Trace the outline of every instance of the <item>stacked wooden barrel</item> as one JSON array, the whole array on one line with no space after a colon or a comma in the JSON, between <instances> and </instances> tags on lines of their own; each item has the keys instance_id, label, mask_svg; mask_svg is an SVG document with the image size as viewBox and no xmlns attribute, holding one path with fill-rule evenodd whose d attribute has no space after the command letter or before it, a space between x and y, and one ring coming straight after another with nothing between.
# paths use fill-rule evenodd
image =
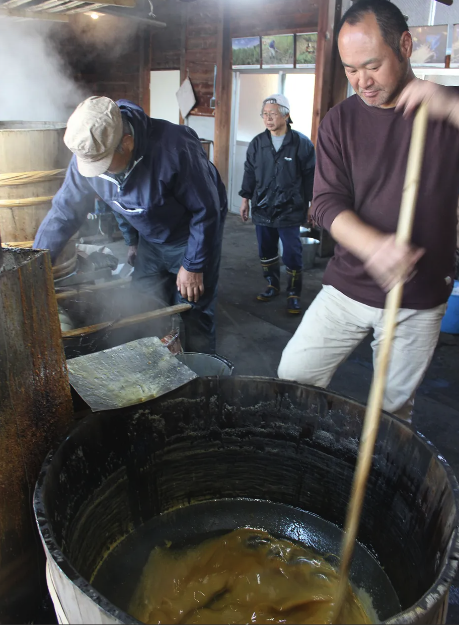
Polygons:
<instances>
[{"instance_id":1,"label":"stacked wooden barrel","mask_svg":"<svg viewBox=\"0 0 459 625\"><path fill-rule=\"evenodd\" d=\"M0 123L0 230L3 242L17 247L30 247L41 223L51 207L52 198L62 184L71 154L62 141L66 125L61 123L8 121ZM55 279L72 273L76 264L76 252L75 241L71 240L56 261L52 271Z\"/></svg>"}]
</instances>

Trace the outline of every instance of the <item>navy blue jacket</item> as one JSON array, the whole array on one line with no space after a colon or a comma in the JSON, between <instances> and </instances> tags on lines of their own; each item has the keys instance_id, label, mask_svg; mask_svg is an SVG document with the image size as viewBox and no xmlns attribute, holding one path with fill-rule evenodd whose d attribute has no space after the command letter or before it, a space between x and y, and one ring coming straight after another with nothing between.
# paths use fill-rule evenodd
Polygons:
<instances>
[{"instance_id":1,"label":"navy blue jacket","mask_svg":"<svg viewBox=\"0 0 459 625\"><path fill-rule=\"evenodd\" d=\"M312 198L315 164L315 150L311 141L303 134L289 128L280 149L276 152L271 139L271 134L268 129L255 137L248 146L243 179L240 195L251 200L252 220L256 225L276 227L277 228L299 226L305 221L308 205Z\"/></svg>"},{"instance_id":2,"label":"navy blue jacket","mask_svg":"<svg viewBox=\"0 0 459 625\"><path fill-rule=\"evenodd\" d=\"M126 100L116 102L134 129L134 167L121 185L107 173L97 177L87 178L78 173L75 155L71 160L63 185L54 198L51 209L39 228L34 244L34 248L50 250L53 262L70 238L75 234L84 221L88 213L93 212L95 195L99 197L127 221L126 227L122 228L127 243L136 244L138 234L147 241L160 244L188 242L183 263L184 268L190 271L201 272L212 257L227 210L226 190L215 167L208 160L196 133L187 126L181 126L162 120L149 118L140 107Z\"/></svg>"}]
</instances>

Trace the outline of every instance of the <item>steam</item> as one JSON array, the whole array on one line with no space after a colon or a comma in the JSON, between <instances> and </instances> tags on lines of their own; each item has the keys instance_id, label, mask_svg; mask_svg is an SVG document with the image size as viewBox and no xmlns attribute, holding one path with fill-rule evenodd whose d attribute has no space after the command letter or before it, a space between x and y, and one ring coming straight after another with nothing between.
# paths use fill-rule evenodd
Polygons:
<instances>
[{"instance_id":1,"label":"steam","mask_svg":"<svg viewBox=\"0 0 459 625\"><path fill-rule=\"evenodd\" d=\"M116 61L124 55L129 53L135 45L141 28L138 23L130 19L112 15L101 15L99 12L100 18L95 21L82 14L73 16L69 26L71 33L71 39L73 46L76 42L78 47L72 56L77 56L79 63L85 63L95 62L99 65ZM56 45L68 48L68 42L62 41L64 30L55 28L59 39Z\"/></svg>"},{"instance_id":2,"label":"steam","mask_svg":"<svg viewBox=\"0 0 459 625\"><path fill-rule=\"evenodd\" d=\"M2 19L0 23L0 120L51 121L66 121L73 110L88 94L72 80L64 63L54 49L52 43L52 25L40 22L17 22L11 19Z\"/></svg>"},{"instance_id":3,"label":"steam","mask_svg":"<svg viewBox=\"0 0 459 625\"><path fill-rule=\"evenodd\" d=\"M18 22L10 18L0 19L0 121L15 120L65 122L78 104L88 96L102 94L92 92L101 90L97 84L87 85L76 81L74 77L85 78L92 75L106 76L110 73L116 74L116 63L123 55L132 54L138 41L139 26L134 21L116 16L104 15L95 21L84 15L74 15L68 24L57 24L37 20ZM134 56L133 63L138 62L138 57Z\"/></svg>"}]
</instances>

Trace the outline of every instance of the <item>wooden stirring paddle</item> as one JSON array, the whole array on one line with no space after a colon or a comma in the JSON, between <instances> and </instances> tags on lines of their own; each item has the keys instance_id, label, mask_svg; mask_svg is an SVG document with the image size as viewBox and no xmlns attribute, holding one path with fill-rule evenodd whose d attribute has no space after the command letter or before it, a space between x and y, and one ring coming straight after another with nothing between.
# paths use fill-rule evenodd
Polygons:
<instances>
[{"instance_id":1,"label":"wooden stirring paddle","mask_svg":"<svg viewBox=\"0 0 459 625\"><path fill-rule=\"evenodd\" d=\"M337 592L334 602L332 623L337 623L341 613L347 592L349 573L369 474L380 420L388 368L395 328L397 323L397 315L401 304L403 291L403 282L399 282L390 292L386 299L384 318L383 338L374 373L366 411L352 488L351 498L348 507L341 551L340 574ZM396 237L396 243L403 244L410 244L417 200L425 145L428 117L427 105L423 104L416 114L414 122Z\"/></svg>"}]
</instances>

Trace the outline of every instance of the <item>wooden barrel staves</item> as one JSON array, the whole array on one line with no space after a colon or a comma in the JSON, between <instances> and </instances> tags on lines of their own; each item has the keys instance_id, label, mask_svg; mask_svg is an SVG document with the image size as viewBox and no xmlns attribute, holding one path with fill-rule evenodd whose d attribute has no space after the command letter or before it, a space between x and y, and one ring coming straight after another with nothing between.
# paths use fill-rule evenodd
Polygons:
<instances>
[{"instance_id":1,"label":"wooden barrel staves","mask_svg":"<svg viewBox=\"0 0 459 625\"><path fill-rule=\"evenodd\" d=\"M35 482L46 454L65 434L72 421L73 410L54 289L49 254L38 250L5 250L0 255L0 530L0 623L22 623L33 622L46 592L44 557L34 526L32 496Z\"/></svg>"},{"instance_id":2,"label":"wooden barrel staves","mask_svg":"<svg viewBox=\"0 0 459 625\"><path fill-rule=\"evenodd\" d=\"M15 247L30 247L41 223L50 209L53 197L62 184L71 154L63 142L65 124L60 123L0 121L0 230L3 242ZM73 239L66 246L53 267L54 278L58 278L72 273L76 264L76 245Z\"/></svg>"}]
</instances>

